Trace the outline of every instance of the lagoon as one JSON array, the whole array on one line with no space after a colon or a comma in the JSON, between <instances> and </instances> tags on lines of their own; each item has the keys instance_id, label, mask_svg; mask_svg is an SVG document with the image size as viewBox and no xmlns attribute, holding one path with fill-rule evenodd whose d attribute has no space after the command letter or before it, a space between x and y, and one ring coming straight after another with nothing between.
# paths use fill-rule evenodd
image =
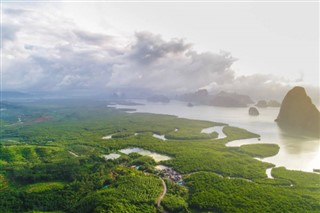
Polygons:
<instances>
[{"instance_id":1,"label":"lagoon","mask_svg":"<svg viewBox=\"0 0 320 213\"><path fill-rule=\"evenodd\" d=\"M137 153L141 155L148 156L152 157L156 162L164 161L166 160L170 160L171 158L165 155L162 155L155 152L151 152L151 151L136 147L132 148L128 148L119 150L119 152L126 154L135 153Z\"/></svg>"},{"instance_id":2,"label":"lagoon","mask_svg":"<svg viewBox=\"0 0 320 213\"><path fill-rule=\"evenodd\" d=\"M199 105L192 107L187 107L185 102L173 101L169 103L155 103L137 100L136 101L145 105L131 106L131 108L137 110L134 112L141 112L172 115L184 118L220 122L246 129L257 134L261 135L261 140L254 139L250 140L240 140L235 142L231 142L228 146L234 145L256 143L270 143L279 144L280 150L278 154L261 160L272 163L278 166L283 166L289 169L307 171L311 172L315 169L320 168L320 139L311 138L294 135L289 135L279 129L277 125L274 121L278 114L280 108L259 108L260 116L249 116L248 112L248 108L230 108ZM128 106L116 105L117 108L127 108Z\"/></svg>"},{"instance_id":3,"label":"lagoon","mask_svg":"<svg viewBox=\"0 0 320 213\"><path fill-rule=\"evenodd\" d=\"M101 138L107 140L112 138L112 135L108 135Z\"/></svg>"},{"instance_id":4,"label":"lagoon","mask_svg":"<svg viewBox=\"0 0 320 213\"><path fill-rule=\"evenodd\" d=\"M272 169L274 168L268 168L266 171L267 177L271 179L275 179L274 178L271 173L272 173Z\"/></svg>"},{"instance_id":5,"label":"lagoon","mask_svg":"<svg viewBox=\"0 0 320 213\"><path fill-rule=\"evenodd\" d=\"M168 140L164 137L166 136L164 135L153 134L153 137L166 141L164 140Z\"/></svg>"},{"instance_id":6,"label":"lagoon","mask_svg":"<svg viewBox=\"0 0 320 213\"><path fill-rule=\"evenodd\" d=\"M102 158L103 156L106 160L113 159L111 160L119 158L121 155L120 154L112 153L107 155L102 155Z\"/></svg>"}]
</instances>

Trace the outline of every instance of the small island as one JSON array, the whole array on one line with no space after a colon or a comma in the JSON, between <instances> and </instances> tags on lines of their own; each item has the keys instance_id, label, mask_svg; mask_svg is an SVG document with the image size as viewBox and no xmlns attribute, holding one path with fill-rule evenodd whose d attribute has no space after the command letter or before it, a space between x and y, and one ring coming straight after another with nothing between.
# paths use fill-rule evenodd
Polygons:
<instances>
[{"instance_id":1,"label":"small island","mask_svg":"<svg viewBox=\"0 0 320 213\"><path fill-rule=\"evenodd\" d=\"M249 110L249 115L254 116L258 116L259 114L259 110L258 112L257 108L253 107L250 107Z\"/></svg>"}]
</instances>

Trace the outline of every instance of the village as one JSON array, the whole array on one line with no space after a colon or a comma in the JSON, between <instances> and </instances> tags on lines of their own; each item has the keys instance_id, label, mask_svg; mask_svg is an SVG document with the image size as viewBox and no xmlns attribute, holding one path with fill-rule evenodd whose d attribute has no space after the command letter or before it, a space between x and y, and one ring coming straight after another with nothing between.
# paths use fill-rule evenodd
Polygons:
<instances>
[{"instance_id":1,"label":"village","mask_svg":"<svg viewBox=\"0 0 320 213\"><path fill-rule=\"evenodd\" d=\"M169 167L167 167L162 165L158 165L157 167L156 165L156 169L162 173L163 178L166 178L170 180L175 182L180 185L184 185L184 182L182 178L182 175L176 171Z\"/></svg>"}]
</instances>

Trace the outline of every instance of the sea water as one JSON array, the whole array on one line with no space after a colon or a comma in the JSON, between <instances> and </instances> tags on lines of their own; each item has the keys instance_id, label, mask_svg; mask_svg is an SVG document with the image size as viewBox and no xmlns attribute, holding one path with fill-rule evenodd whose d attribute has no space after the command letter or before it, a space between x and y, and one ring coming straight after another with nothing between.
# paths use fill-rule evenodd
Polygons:
<instances>
[{"instance_id":1,"label":"sea water","mask_svg":"<svg viewBox=\"0 0 320 213\"><path fill-rule=\"evenodd\" d=\"M261 140L253 139L233 141L227 144L227 146L238 146L243 144L262 143L270 143L279 144L280 150L278 154L261 160L272 163L278 166L283 166L289 169L308 171L310 172L320 168L320 140L317 139L287 134L280 129L274 121L277 117L279 109L270 107L266 108L258 108L260 115L258 116L250 116L248 113L248 108L236 108L218 107L201 105L192 107L188 107L186 102L172 101L169 103L154 103L134 100L145 105L131 106L129 107L139 112L143 112L161 114L174 115L183 118L203 120L226 123L232 126L243 128L254 133L261 135ZM127 108L128 106L115 105L118 108Z\"/></svg>"}]
</instances>

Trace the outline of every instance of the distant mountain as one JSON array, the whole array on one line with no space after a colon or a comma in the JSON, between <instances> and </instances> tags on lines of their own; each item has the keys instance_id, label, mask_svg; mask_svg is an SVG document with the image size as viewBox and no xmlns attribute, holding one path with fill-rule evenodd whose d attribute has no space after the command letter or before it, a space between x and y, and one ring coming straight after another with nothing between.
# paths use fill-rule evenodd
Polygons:
<instances>
[{"instance_id":1,"label":"distant mountain","mask_svg":"<svg viewBox=\"0 0 320 213\"><path fill-rule=\"evenodd\" d=\"M168 103L170 102L170 99L167 97L163 95L154 95L152 96L147 98L147 101L151 102L155 102Z\"/></svg>"},{"instance_id":2,"label":"distant mountain","mask_svg":"<svg viewBox=\"0 0 320 213\"><path fill-rule=\"evenodd\" d=\"M15 91L1 91L1 94L3 99L12 98L25 98L31 96L31 95L26 93Z\"/></svg>"},{"instance_id":3,"label":"distant mountain","mask_svg":"<svg viewBox=\"0 0 320 213\"><path fill-rule=\"evenodd\" d=\"M268 106L267 101L263 100L259 100L255 106L259 107L260 108L266 108Z\"/></svg>"},{"instance_id":4,"label":"distant mountain","mask_svg":"<svg viewBox=\"0 0 320 213\"><path fill-rule=\"evenodd\" d=\"M208 104L210 99L210 97L208 91L205 89L201 89L203 90L199 90L193 93L190 93L184 94L178 97L179 100L189 102L194 102L200 104Z\"/></svg>"},{"instance_id":5,"label":"distant mountain","mask_svg":"<svg viewBox=\"0 0 320 213\"><path fill-rule=\"evenodd\" d=\"M1 110L14 109L18 109L22 108L22 107L16 104L10 103L5 101L1 101L0 104L0 106Z\"/></svg>"},{"instance_id":6,"label":"distant mountain","mask_svg":"<svg viewBox=\"0 0 320 213\"><path fill-rule=\"evenodd\" d=\"M275 120L279 126L281 128L287 131L296 133L301 135L310 136L320 137L320 112L312 102L310 98L306 93L305 89L302 87L295 87L289 91L286 95L282 102L279 114L276 120Z\"/></svg>"},{"instance_id":7,"label":"distant mountain","mask_svg":"<svg viewBox=\"0 0 320 213\"><path fill-rule=\"evenodd\" d=\"M210 105L216 106L229 107L247 107L248 104L250 104L254 103L250 97L246 95L243 95L235 93L228 93L223 91L219 93L210 101Z\"/></svg>"},{"instance_id":8,"label":"distant mountain","mask_svg":"<svg viewBox=\"0 0 320 213\"><path fill-rule=\"evenodd\" d=\"M255 106L259 107L259 108L274 107L280 107L281 105L278 101L274 100L272 100L268 101L268 102L264 100L260 100L260 102L259 100Z\"/></svg>"},{"instance_id":9,"label":"distant mountain","mask_svg":"<svg viewBox=\"0 0 320 213\"><path fill-rule=\"evenodd\" d=\"M268 107L280 107L281 105L278 101L274 100L271 100L267 103Z\"/></svg>"},{"instance_id":10,"label":"distant mountain","mask_svg":"<svg viewBox=\"0 0 320 213\"><path fill-rule=\"evenodd\" d=\"M203 89L204 90L198 90L197 92L185 94L178 97L178 100L200 104L215 106L226 107L247 107L248 104L252 104L254 103L250 97L246 95L243 95L235 93L230 93L222 91L219 93L215 95L210 95L207 90Z\"/></svg>"}]
</instances>

